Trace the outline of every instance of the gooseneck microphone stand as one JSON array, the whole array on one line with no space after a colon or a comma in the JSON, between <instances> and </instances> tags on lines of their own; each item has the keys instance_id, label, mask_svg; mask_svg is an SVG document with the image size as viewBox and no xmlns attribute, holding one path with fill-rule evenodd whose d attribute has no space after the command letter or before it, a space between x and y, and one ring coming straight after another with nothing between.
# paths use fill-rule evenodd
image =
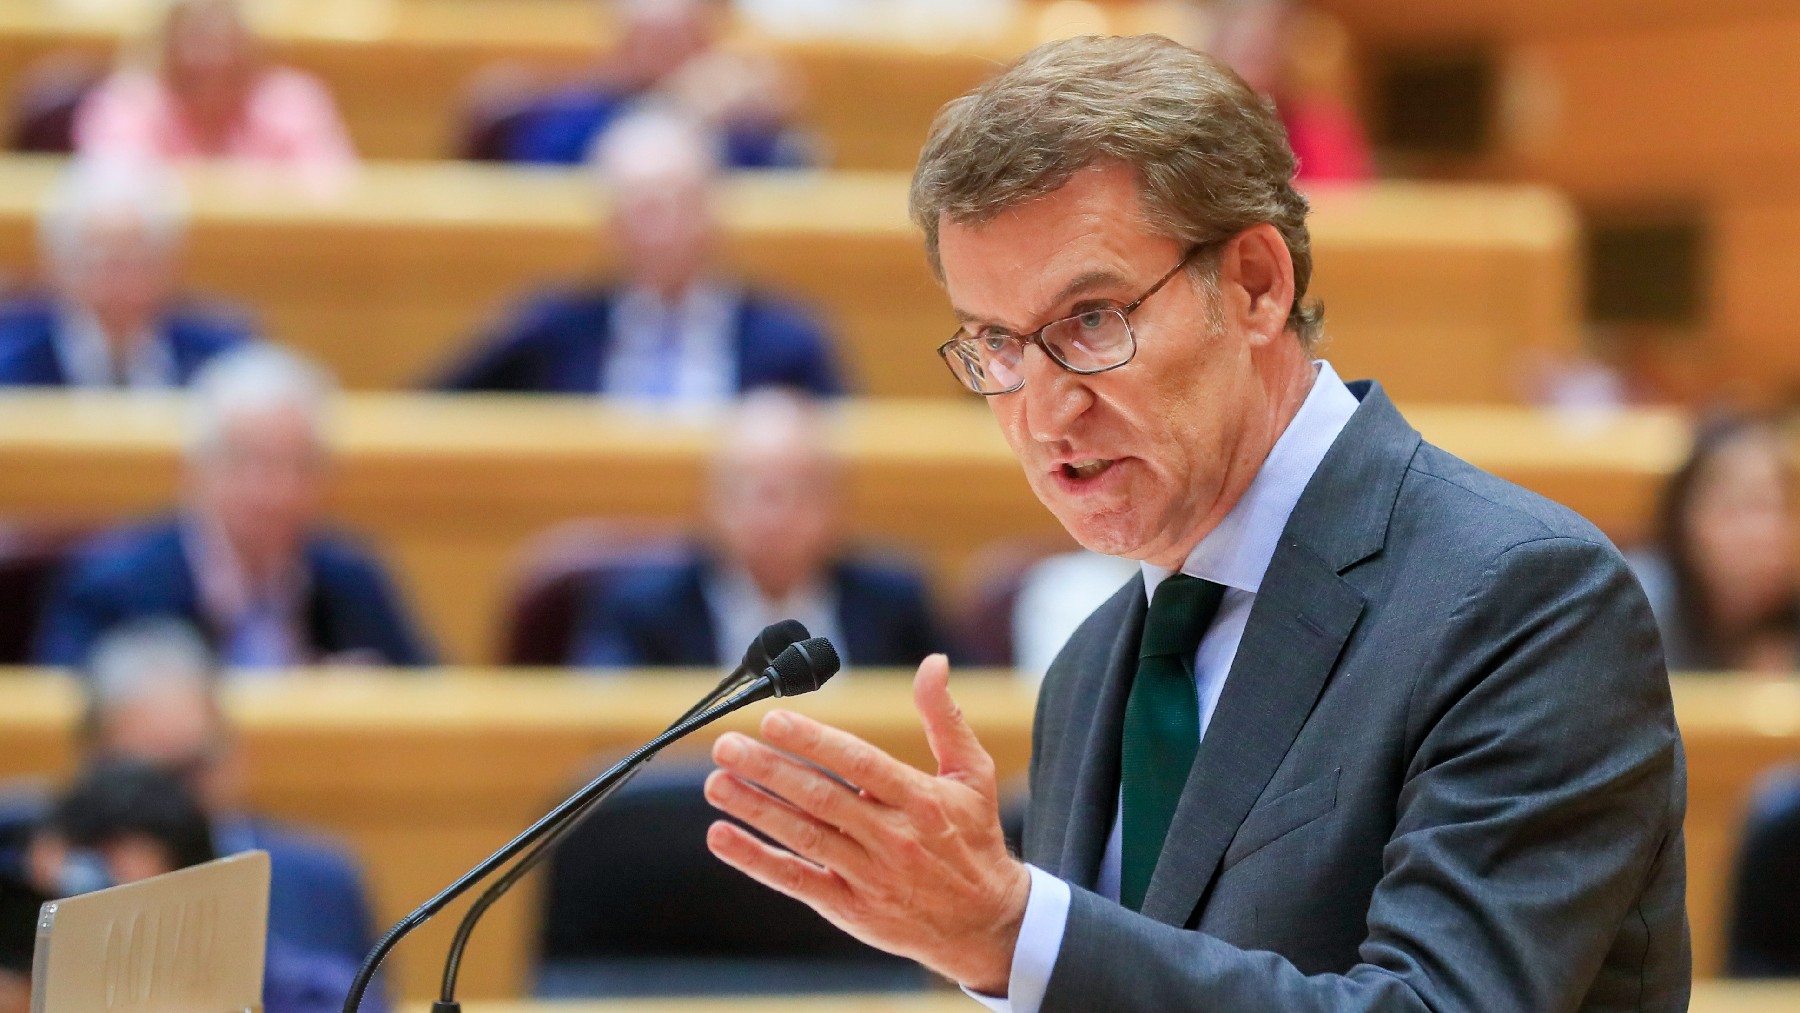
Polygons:
<instances>
[{"instance_id":1,"label":"gooseneck microphone stand","mask_svg":"<svg viewBox=\"0 0 1800 1013\"><path fill-rule=\"evenodd\" d=\"M439 997L433 1004L432 1013L460 1013L461 1007L454 997L463 955L475 927L488 909L543 861L560 841L577 827L612 794L626 785L644 768L640 765L627 771L568 820L545 835L520 859L482 892L470 906L460 922L446 956ZM743 683L735 677L747 670L751 672L770 667L774 655L809 636L806 628L794 619L766 627L749 649L740 668L668 727L665 732L671 731L715 704Z\"/></svg>"},{"instance_id":2,"label":"gooseneck microphone stand","mask_svg":"<svg viewBox=\"0 0 1800 1013\"><path fill-rule=\"evenodd\" d=\"M834 648L821 637L786 647L764 674L719 702L682 719L614 765L450 885L402 919L373 948L360 967L345 1000L342 1013L356 1013L375 971L399 941L437 914L482 879L550 835L615 790L639 768L669 744L726 715L769 697L794 695L815 689L837 671L838 661ZM461 1009L452 997L433 1004L434 1013L445 1013ZM458 932L458 943L465 943L475 924L471 919ZM447 968L447 983L454 985L454 968Z\"/></svg>"}]
</instances>

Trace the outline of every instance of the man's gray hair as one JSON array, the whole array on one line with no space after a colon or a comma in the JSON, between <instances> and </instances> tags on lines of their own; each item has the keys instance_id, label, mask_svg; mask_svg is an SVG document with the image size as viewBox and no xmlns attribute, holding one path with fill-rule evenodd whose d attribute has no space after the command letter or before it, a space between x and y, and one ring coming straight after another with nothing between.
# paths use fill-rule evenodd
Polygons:
<instances>
[{"instance_id":1,"label":"man's gray hair","mask_svg":"<svg viewBox=\"0 0 1800 1013\"><path fill-rule=\"evenodd\" d=\"M86 700L81 731L87 741L97 740L109 715L120 708L173 693L196 695L211 699L215 677L215 657L197 631L187 623L167 616L137 620L114 628L98 638L84 665Z\"/></svg>"},{"instance_id":2,"label":"man's gray hair","mask_svg":"<svg viewBox=\"0 0 1800 1013\"><path fill-rule=\"evenodd\" d=\"M651 102L621 117L595 138L588 149L587 163L601 184L614 183L623 178L639 179L678 166L709 180L718 174L724 163L723 143L717 132L697 117L668 102Z\"/></svg>"},{"instance_id":3,"label":"man's gray hair","mask_svg":"<svg viewBox=\"0 0 1800 1013\"><path fill-rule=\"evenodd\" d=\"M80 267L85 253L89 226L94 220L127 215L141 223L146 241L165 253L172 253L184 239L187 217L187 197L181 181L168 167L154 161L119 157L77 159L65 170L50 191L39 213L38 238L43 256L54 271L64 273Z\"/></svg>"},{"instance_id":4,"label":"man's gray hair","mask_svg":"<svg viewBox=\"0 0 1800 1013\"><path fill-rule=\"evenodd\" d=\"M265 412L282 407L299 408L307 417L319 442L325 442L326 415L337 386L327 372L311 361L279 345L256 342L222 354L207 363L195 376L190 386L189 454L194 457L203 456L218 448L232 417Z\"/></svg>"},{"instance_id":5,"label":"man's gray hair","mask_svg":"<svg viewBox=\"0 0 1800 1013\"><path fill-rule=\"evenodd\" d=\"M1297 162L1272 104L1221 63L1161 36L1130 37L1077 37L1038 46L993 80L944 107L935 119L913 178L909 211L925 235L927 253L938 279L944 278L938 243L941 221L973 226L1058 189L1084 168L1111 162L1129 166L1138 173L1144 226L1187 247L1232 236L1257 224L1270 223L1287 243L1296 285L1287 325L1308 349L1319 341L1323 309L1305 298L1312 269L1307 200L1293 185ZM1216 256L1197 258L1207 278L1215 275Z\"/></svg>"}]
</instances>

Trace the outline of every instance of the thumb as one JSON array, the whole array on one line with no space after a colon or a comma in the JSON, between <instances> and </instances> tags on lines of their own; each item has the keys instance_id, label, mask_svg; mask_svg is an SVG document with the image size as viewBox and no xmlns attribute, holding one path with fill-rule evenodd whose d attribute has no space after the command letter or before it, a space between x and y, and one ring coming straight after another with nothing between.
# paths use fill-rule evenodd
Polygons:
<instances>
[{"instance_id":1,"label":"thumb","mask_svg":"<svg viewBox=\"0 0 1800 1013\"><path fill-rule=\"evenodd\" d=\"M993 760L978 740L949 691L949 662L944 654L931 654L921 663L915 678L913 693L915 706L920 715L929 746L938 763L940 777L949 777L980 788L985 785L990 794L994 780Z\"/></svg>"}]
</instances>

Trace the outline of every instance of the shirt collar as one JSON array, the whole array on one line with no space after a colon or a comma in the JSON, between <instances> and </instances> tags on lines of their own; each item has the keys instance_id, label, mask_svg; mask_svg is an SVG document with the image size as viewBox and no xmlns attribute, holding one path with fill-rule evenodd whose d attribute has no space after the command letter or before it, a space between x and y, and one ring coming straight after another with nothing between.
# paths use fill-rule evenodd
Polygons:
<instances>
[{"instance_id":1,"label":"shirt collar","mask_svg":"<svg viewBox=\"0 0 1800 1013\"><path fill-rule=\"evenodd\" d=\"M190 569L194 576L203 610L215 622L229 626L258 604L279 607L296 613L310 592L310 582L304 564L300 562L259 586L251 581L223 530L217 522L200 511L193 511L184 519L185 535L181 540Z\"/></svg>"},{"instance_id":2,"label":"shirt collar","mask_svg":"<svg viewBox=\"0 0 1800 1013\"><path fill-rule=\"evenodd\" d=\"M135 388L160 388L175 385L175 370L171 351L155 327L137 334L126 345L128 356L121 368L113 363L111 347L98 320L90 311L78 306L64 305L59 311L54 336L55 349L70 386L110 388L120 386L121 375L125 386Z\"/></svg>"},{"instance_id":3,"label":"shirt collar","mask_svg":"<svg viewBox=\"0 0 1800 1013\"><path fill-rule=\"evenodd\" d=\"M1258 592L1293 508L1331 446L1360 404L1327 361L1318 360L1315 382L1299 410L1278 439L1240 500L1189 554L1180 572L1253 594ZM1172 572L1146 562L1141 565L1147 596Z\"/></svg>"}]
</instances>

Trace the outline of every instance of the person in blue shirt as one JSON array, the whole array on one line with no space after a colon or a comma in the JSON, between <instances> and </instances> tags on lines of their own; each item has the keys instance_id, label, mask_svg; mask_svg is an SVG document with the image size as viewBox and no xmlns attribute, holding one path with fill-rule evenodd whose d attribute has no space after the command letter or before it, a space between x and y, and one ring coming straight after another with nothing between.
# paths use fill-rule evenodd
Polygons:
<instances>
[{"instance_id":1,"label":"person in blue shirt","mask_svg":"<svg viewBox=\"0 0 1800 1013\"><path fill-rule=\"evenodd\" d=\"M435 658L395 587L377 560L354 541L320 527L319 518L328 462L323 426L331 383L322 371L281 348L258 343L212 362L194 382L185 502L173 515L101 535L78 552L53 585L33 651L36 664L79 666L107 630L142 618L165 617L187 622L203 634L229 671L244 673L308 664L349 663L423 666Z\"/></svg>"},{"instance_id":2,"label":"person in blue shirt","mask_svg":"<svg viewBox=\"0 0 1800 1013\"><path fill-rule=\"evenodd\" d=\"M180 183L166 169L132 161L89 161L76 162L56 185L41 214L39 232L41 261L50 284L47 290L26 292L0 304L0 386L167 388L186 385L209 359L252 340L254 328L246 315L224 306L177 297L175 276L186 225Z\"/></svg>"},{"instance_id":3,"label":"person in blue shirt","mask_svg":"<svg viewBox=\"0 0 1800 1013\"><path fill-rule=\"evenodd\" d=\"M845 391L836 356L822 326L803 308L733 280L713 263L718 230L713 203L718 159L717 138L691 117L664 108L636 113L618 123L595 149L594 169L610 196L608 230L619 275L615 282L542 292L528 298L437 383L445 390L599 394L663 406L722 403L743 392L764 387L783 387L825 397Z\"/></svg>"}]
</instances>

